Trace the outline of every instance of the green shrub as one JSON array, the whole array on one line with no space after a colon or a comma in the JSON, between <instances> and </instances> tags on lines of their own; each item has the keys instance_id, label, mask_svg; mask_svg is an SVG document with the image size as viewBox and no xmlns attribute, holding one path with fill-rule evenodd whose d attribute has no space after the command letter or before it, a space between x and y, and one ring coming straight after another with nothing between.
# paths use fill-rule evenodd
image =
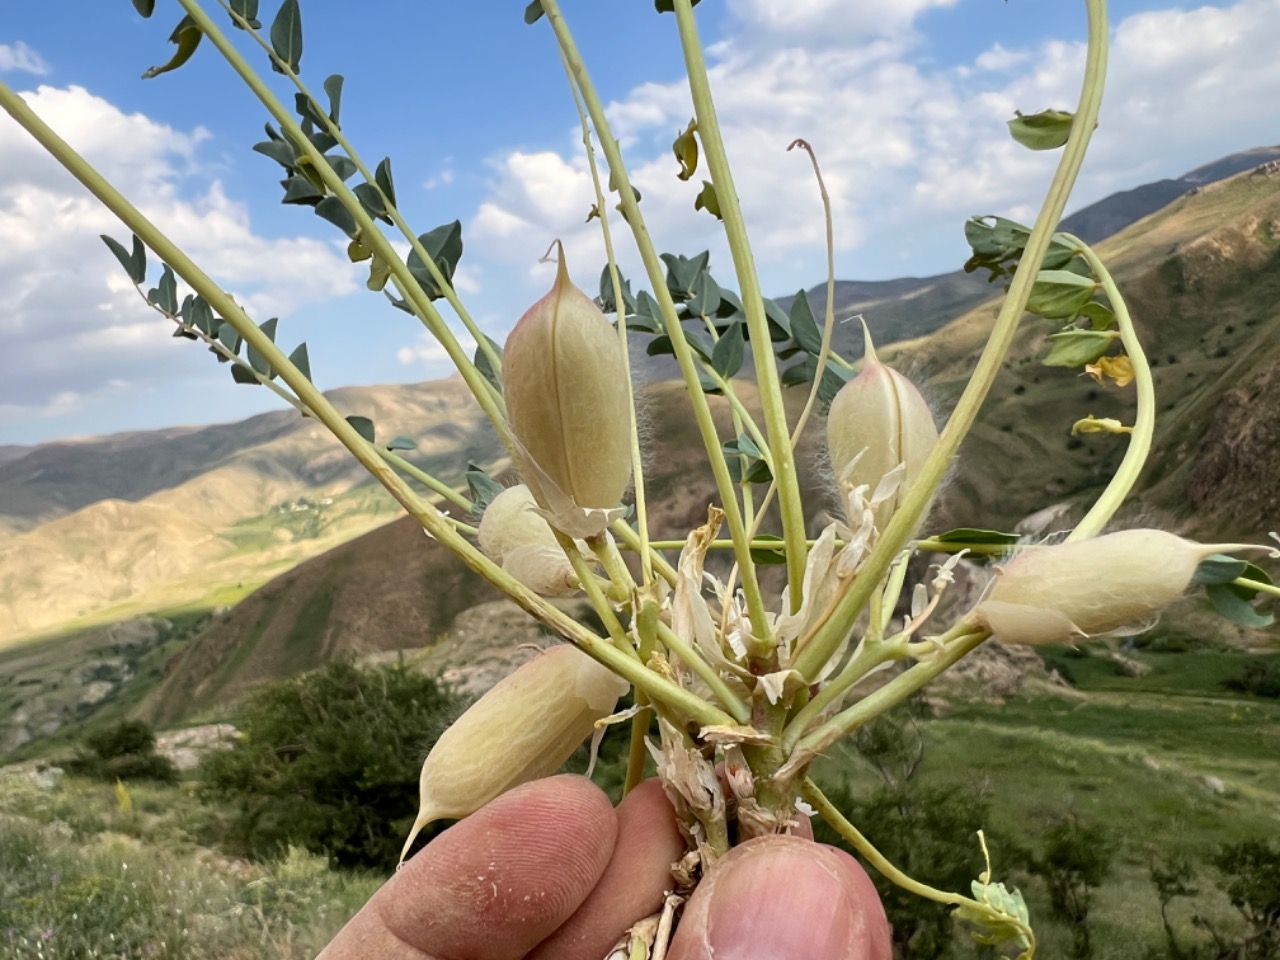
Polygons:
<instances>
[{"instance_id":1,"label":"green shrub","mask_svg":"<svg viewBox=\"0 0 1280 960\"><path fill-rule=\"evenodd\" d=\"M1093 948L1088 921L1093 893L1110 873L1113 845L1100 830L1084 823L1075 816L1069 816L1047 831L1043 855L1032 862L1031 871L1043 879L1049 891L1052 914L1070 925L1073 937L1072 956L1078 958L1092 957Z\"/></svg>"},{"instance_id":2,"label":"green shrub","mask_svg":"<svg viewBox=\"0 0 1280 960\"><path fill-rule=\"evenodd\" d=\"M417 810L419 769L430 746L460 710L464 701L433 679L398 665L365 670L341 660L297 679L263 688L249 697L237 721L244 738L231 750L210 755L200 767L205 795L228 801L236 810L224 841L259 859L280 855L292 844L328 857L334 865L370 867L385 871L394 867Z\"/></svg>"},{"instance_id":3,"label":"green shrub","mask_svg":"<svg viewBox=\"0 0 1280 960\"><path fill-rule=\"evenodd\" d=\"M1222 687L1234 691L1269 698L1280 698L1280 666L1260 660L1256 660L1247 664L1238 674L1223 681Z\"/></svg>"},{"instance_id":4,"label":"green shrub","mask_svg":"<svg viewBox=\"0 0 1280 960\"><path fill-rule=\"evenodd\" d=\"M98 729L86 735L83 749L64 764L69 772L102 780L154 780L171 784L179 779L178 771L168 759L155 752L155 736L149 725L141 721L126 720L109 727Z\"/></svg>"}]
</instances>

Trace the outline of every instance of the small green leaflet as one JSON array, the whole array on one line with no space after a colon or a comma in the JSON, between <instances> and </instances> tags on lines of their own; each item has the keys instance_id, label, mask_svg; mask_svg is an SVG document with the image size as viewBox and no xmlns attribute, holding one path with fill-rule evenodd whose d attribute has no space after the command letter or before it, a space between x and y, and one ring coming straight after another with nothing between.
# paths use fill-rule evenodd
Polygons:
<instances>
[{"instance_id":1,"label":"small green leaflet","mask_svg":"<svg viewBox=\"0 0 1280 960\"><path fill-rule=\"evenodd\" d=\"M303 43L300 11L298 0L284 0L272 24L270 31L270 40L272 48L279 63L273 61L273 69L281 73L285 72L278 64L283 63L295 74L299 72Z\"/></svg>"},{"instance_id":2,"label":"small green leaflet","mask_svg":"<svg viewBox=\"0 0 1280 960\"><path fill-rule=\"evenodd\" d=\"M231 365L231 372L233 381L240 384L255 385L259 385L260 381L252 369L247 368L238 362Z\"/></svg>"},{"instance_id":3,"label":"small green leaflet","mask_svg":"<svg viewBox=\"0 0 1280 960\"><path fill-rule=\"evenodd\" d=\"M1008 121L1009 130L1014 139L1023 146L1036 151L1053 150L1066 144L1073 126L1074 116L1068 112L1053 110L1046 110L1036 114L1026 115L1016 111L1015 119Z\"/></svg>"},{"instance_id":4,"label":"small green leaflet","mask_svg":"<svg viewBox=\"0 0 1280 960\"><path fill-rule=\"evenodd\" d=\"M394 438L386 445L386 449L390 451L405 450L411 450L416 449L417 442L411 438L403 435L399 435Z\"/></svg>"},{"instance_id":5,"label":"small green leaflet","mask_svg":"<svg viewBox=\"0 0 1280 960\"><path fill-rule=\"evenodd\" d=\"M712 352L711 363L714 370L727 380L737 373L743 364L745 352L744 326L742 322L733 322L715 344Z\"/></svg>"},{"instance_id":6,"label":"small green leaflet","mask_svg":"<svg viewBox=\"0 0 1280 960\"><path fill-rule=\"evenodd\" d=\"M1201 563L1192 582L1205 584L1206 593L1218 613L1238 624L1255 629L1269 626L1276 620L1273 614L1258 612L1253 603L1259 594L1257 590L1231 581L1239 578L1269 585L1273 585L1273 580L1267 572L1254 564L1219 555L1213 555ZM1235 575L1228 580L1221 579L1236 570Z\"/></svg>"},{"instance_id":7,"label":"small green leaflet","mask_svg":"<svg viewBox=\"0 0 1280 960\"><path fill-rule=\"evenodd\" d=\"M370 443L375 443L375 429L373 421L368 417L353 415L345 418L348 424L365 440Z\"/></svg>"},{"instance_id":8,"label":"small green leaflet","mask_svg":"<svg viewBox=\"0 0 1280 960\"><path fill-rule=\"evenodd\" d=\"M145 281L146 273L146 251L139 237L134 233L132 240L132 252L128 252L119 242L106 235L99 235L117 258L134 284L139 285Z\"/></svg>"},{"instance_id":9,"label":"small green leaflet","mask_svg":"<svg viewBox=\"0 0 1280 960\"><path fill-rule=\"evenodd\" d=\"M277 374L265 356L258 351L252 344L248 344L246 356L255 372L273 379ZM259 328L274 344L278 318L271 318L260 324Z\"/></svg>"},{"instance_id":10,"label":"small green leaflet","mask_svg":"<svg viewBox=\"0 0 1280 960\"><path fill-rule=\"evenodd\" d=\"M302 341L288 357L290 363L299 370L308 381L312 380L310 368L308 351L306 343Z\"/></svg>"},{"instance_id":11,"label":"small green leaflet","mask_svg":"<svg viewBox=\"0 0 1280 960\"><path fill-rule=\"evenodd\" d=\"M1042 362L1045 366L1052 366L1073 368L1080 367L1098 360L1109 348L1113 340L1119 337L1119 331L1100 331L1074 329L1050 335L1051 349Z\"/></svg>"},{"instance_id":12,"label":"small green leaflet","mask_svg":"<svg viewBox=\"0 0 1280 960\"><path fill-rule=\"evenodd\" d=\"M505 488L495 480L482 468L473 463L469 463L465 476L473 506L472 513L477 517L481 517L489 503Z\"/></svg>"},{"instance_id":13,"label":"small green leaflet","mask_svg":"<svg viewBox=\"0 0 1280 960\"><path fill-rule=\"evenodd\" d=\"M777 549L766 547L754 546L750 547L750 554L754 563L762 565L777 565L786 563L785 550L785 543L781 537L770 535L757 535L755 541L763 541L776 542L778 545Z\"/></svg>"},{"instance_id":14,"label":"small green leaflet","mask_svg":"<svg viewBox=\"0 0 1280 960\"><path fill-rule=\"evenodd\" d=\"M715 187L711 182L704 180L702 189L695 199L694 204L694 210L705 210L718 220L723 220L719 202Z\"/></svg>"},{"instance_id":15,"label":"small green leaflet","mask_svg":"<svg viewBox=\"0 0 1280 960\"><path fill-rule=\"evenodd\" d=\"M149 18L153 13L155 0L132 0L134 6L137 12L144 18Z\"/></svg>"},{"instance_id":16,"label":"small green leaflet","mask_svg":"<svg viewBox=\"0 0 1280 960\"><path fill-rule=\"evenodd\" d=\"M149 291L147 295L148 302L157 307L167 315L171 317L177 315L178 305L176 290L176 279L171 267L165 264L162 274L157 286Z\"/></svg>"},{"instance_id":17,"label":"small green leaflet","mask_svg":"<svg viewBox=\"0 0 1280 960\"><path fill-rule=\"evenodd\" d=\"M1098 290L1099 284L1091 278L1066 270L1041 270L1034 284L1026 307L1027 311L1051 319L1068 319L1076 317Z\"/></svg>"},{"instance_id":18,"label":"small green leaflet","mask_svg":"<svg viewBox=\"0 0 1280 960\"><path fill-rule=\"evenodd\" d=\"M261 23L257 20L258 8L258 0L231 0L230 7L232 13L244 19L253 30L261 29ZM243 29L239 22L233 16L233 22L237 28Z\"/></svg>"},{"instance_id":19,"label":"small green leaflet","mask_svg":"<svg viewBox=\"0 0 1280 960\"><path fill-rule=\"evenodd\" d=\"M444 281L450 284L463 251L462 226L460 221L454 220L418 237L421 246L436 265ZM415 249L407 257L407 266L430 300L435 300L444 296L443 290L435 281L426 265Z\"/></svg>"},{"instance_id":20,"label":"small green leaflet","mask_svg":"<svg viewBox=\"0 0 1280 960\"><path fill-rule=\"evenodd\" d=\"M796 295L791 306L789 317L790 331L795 343L807 353L815 357L821 352L822 334L818 327L808 300L806 291L800 290Z\"/></svg>"},{"instance_id":21,"label":"small green leaflet","mask_svg":"<svg viewBox=\"0 0 1280 960\"><path fill-rule=\"evenodd\" d=\"M149 79L177 69L187 62L193 55L203 35L196 22L190 15L186 15L178 24L169 38L169 42L176 44L178 49L167 63L149 68L142 75L142 79Z\"/></svg>"},{"instance_id":22,"label":"small green leaflet","mask_svg":"<svg viewBox=\"0 0 1280 960\"><path fill-rule=\"evenodd\" d=\"M382 191L388 203L392 206L396 206L396 198L391 169L391 162L388 156L379 163L375 171L375 180L377 185Z\"/></svg>"},{"instance_id":23,"label":"small green leaflet","mask_svg":"<svg viewBox=\"0 0 1280 960\"><path fill-rule=\"evenodd\" d=\"M335 127L339 127L340 109L344 78L341 74L332 74L324 80L323 87L328 97L330 106L328 117Z\"/></svg>"},{"instance_id":24,"label":"small green leaflet","mask_svg":"<svg viewBox=\"0 0 1280 960\"><path fill-rule=\"evenodd\" d=\"M1230 582L1238 577L1242 577L1249 564L1243 560L1223 554L1214 554L1201 561L1192 579L1192 584L1222 584Z\"/></svg>"},{"instance_id":25,"label":"small green leaflet","mask_svg":"<svg viewBox=\"0 0 1280 960\"><path fill-rule=\"evenodd\" d=\"M486 380L501 394L503 389L499 373L493 369L488 353L478 345L473 356L473 361L477 369ZM500 361L502 356L502 347L486 335L484 336Z\"/></svg>"},{"instance_id":26,"label":"small green leaflet","mask_svg":"<svg viewBox=\"0 0 1280 960\"><path fill-rule=\"evenodd\" d=\"M531 25L543 17L544 11L542 7L541 0L532 0L525 9L524 16L524 22Z\"/></svg>"}]
</instances>

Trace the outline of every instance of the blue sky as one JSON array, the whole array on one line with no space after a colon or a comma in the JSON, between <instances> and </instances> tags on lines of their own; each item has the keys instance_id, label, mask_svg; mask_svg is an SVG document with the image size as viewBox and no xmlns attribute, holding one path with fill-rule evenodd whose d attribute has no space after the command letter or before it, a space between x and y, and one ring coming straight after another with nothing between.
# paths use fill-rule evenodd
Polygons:
<instances>
[{"instance_id":1,"label":"blue sky","mask_svg":"<svg viewBox=\"0 0 1280 960\"><path fill-rule=\"evenodd\" d=\"M1072 105L1082 60L1083 4L1043 0L899 0L853 5L844 0L705 0L698 8L740 193L751 224L766 293L781 295L823 280L821 211L807 165L783 149L797 135L814 143L836 202L838 277L868 279L946 272L963 262L962 220L974 212L1031 217L1055 158L1018 151L1002 131L1011 112ZM267 116L207 42L180 71L143 82L141 71L170 57L168 34L182 14L175 2L159 0L155 18L141 19L127 0L10 5L0 23L0 80L14 87L247 305L259 320L279 314L281 343L307 339L320 386L419 380L448 374L438 349L412 320L365 291L361 271L346 264L337 234L303 208L280 206L277 166L250 151ZM370 164L391 155L402 209L420 232L459 217L467 246L457 287L474 316L498 340L551 282L538 258L553 238L563 237L576 282L593 293L603 259L598 232L582 223L590 198L571 103L549 29L522 23L523 0L447 4L384 0L360 6L303 0L303 77L317 89L330 72L344 73L343 127ZM0 444L230 419L278 405L262 389L239 386L195 344L176 340L130 289L96 234L125 235L5 117L0 119L0 382ZM1146 0L1112 4L1115 46L1108 103L1073 206L1272 140L1280 117L1280 0L1176 4ZM669 142L690 116L673 17L656 15L649 0L566 0L564 6L619 131L659 247L691 253L710 246L722 282L731 274L712 220L691 207L698 185L676 181ZM261 17L269 23L277 3L263 0Z\"/></svg>"}]
</instances>

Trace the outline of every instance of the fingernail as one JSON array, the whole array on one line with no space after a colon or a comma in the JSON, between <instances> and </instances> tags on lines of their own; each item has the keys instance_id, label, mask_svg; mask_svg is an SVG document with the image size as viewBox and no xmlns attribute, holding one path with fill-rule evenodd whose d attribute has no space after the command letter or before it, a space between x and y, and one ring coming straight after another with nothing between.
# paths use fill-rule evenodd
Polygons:
<instances>
[{"instance_id":1,"label":"fingernail","mask_svg":"<svg viewBox=\"0 0 1280 960\"><path fill-rule=\"evenodd\" d=\"M814 857L811 850L771 850L743 858L714 882L707 918L707 939L710 955L719 960L776 960L783 957L803 957L807 960L841 960L847 956L852 936L851 915L844 888L835 875Z\"/></svg>"}]
</instances>

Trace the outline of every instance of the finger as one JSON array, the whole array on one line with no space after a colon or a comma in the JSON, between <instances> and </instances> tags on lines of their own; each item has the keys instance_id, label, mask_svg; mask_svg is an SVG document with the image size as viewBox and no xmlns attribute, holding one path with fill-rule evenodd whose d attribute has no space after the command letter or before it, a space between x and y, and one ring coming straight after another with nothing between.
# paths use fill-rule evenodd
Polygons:
<instances>
[{"instance_id":1,"label":"finger","mask_svg":"<svg viewBox=\"0 0 1280 960\"><path fill-rule=\"evenodd\" d=\"M658 780L650 780L641 784L625 797L617 809L618 835L612 858L594 890L572 918L529 955L529 960L600 960L633 923L660 910L666 890L673 886L669 867L684 854L685 846L677 826L674 813Z\"/></svg>"},{"instance_id":2,"label":"finger","mask_svg":"<svg viewBox=\"0 0 1280 960\"><path fill-rule=\"evenodd\" d=\"M871 880L851 856L835 848L792 837L777 836L754 839L729 851L703 880L685 908L668 960L790 960L891 960L889 929L885 915Z\"/></svg>"},{"instance_id":3,"label":"finger","mask_svg":"<svg viewBox=\"0 0 1280 960\"><path fill-rule=\"evenodd\" d=\"M373 957L392 960L518 960L574 914L603 873L613 852L618 822L605 794L581 777L560 776L527 784L508 792L439 836L386 883L322 954L323 960L350 960Z\"/></svg>"}]
</instances>

